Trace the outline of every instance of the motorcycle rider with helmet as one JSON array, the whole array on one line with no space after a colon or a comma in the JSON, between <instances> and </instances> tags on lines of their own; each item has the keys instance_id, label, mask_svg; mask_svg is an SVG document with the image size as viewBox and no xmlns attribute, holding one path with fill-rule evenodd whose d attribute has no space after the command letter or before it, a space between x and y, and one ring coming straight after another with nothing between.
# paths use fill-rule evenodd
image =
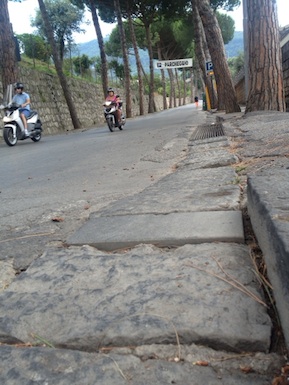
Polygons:
<instances>
[{"instance_id":1,"label":"motorcycle rider with helmet","mask_svg":"<svg viewBox=\"0 0 289 385\"><path fill-rule=\"evenodd\" d=\"M26 136L30 136L27 127L27 118L30 114L30 103L31 103L29 94L23 92L24 86L21 82L17 82L14 88L16 92L12 100L12 103L15 103L21 106L19 109L20 115L21 118L25 129L25 132Z\"/></svg>"},{"instance_id":2,"label":"motorcycle rider with helmet","mask_svg":"<svg viewBox=\"0 0 289 385\"><path fill-rule=\"evenodd\" d=\"M106 98L106 101L114 102L116 104L117 108L115 114L116 112L116 119L120 127L121 125L121 105L121 101L119 95L115 95L114 89L110 87L107 91L108 94Z\"/></svg>"}]
</instances>

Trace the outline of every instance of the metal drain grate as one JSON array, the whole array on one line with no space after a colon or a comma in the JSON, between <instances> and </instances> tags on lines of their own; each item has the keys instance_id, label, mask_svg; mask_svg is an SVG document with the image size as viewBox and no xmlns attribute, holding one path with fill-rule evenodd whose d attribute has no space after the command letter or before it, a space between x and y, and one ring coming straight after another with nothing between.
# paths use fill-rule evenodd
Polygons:
<instances>
[{"instance_id":1,"label":"metal drain grate","mask_svg":"<svg viewBox=\"0 0 289 385\"><path fill-rule=\"evenodd\" d=\"M213 138L225 135L221 124L213 124L211 125L204 125L197 127L197 128L193 134L191 140L199 140L204 139Z\"/></svg>"}]
</instances>

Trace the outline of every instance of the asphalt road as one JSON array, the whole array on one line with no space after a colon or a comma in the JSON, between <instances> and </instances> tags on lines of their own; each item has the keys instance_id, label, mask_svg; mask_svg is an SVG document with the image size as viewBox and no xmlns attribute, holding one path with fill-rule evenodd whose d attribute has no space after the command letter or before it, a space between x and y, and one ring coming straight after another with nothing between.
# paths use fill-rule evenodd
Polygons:
<instances>
[{"instance_id":1,"label":"asphalt road","mask_svg":"<svg viewBox=\"0 0 289 385\"><path fill-rule=\"evenodd\" d=\"M39 143L35 143L30 140L19 141L15 147L9 147L1 140L0 145L0 246L3 251L0 254L0 259L11 257L20 269L24 268L36 257L43 252L44 245L65 241L66 237L86 220L89 214L122 197L139 192L171 171L179 158L185 155L187 139L192 131L192 126L197 125L203 116L202 110L196 111L194 104L177 108L128 120L123 131L110 132L106 126L51 136L45 136L45 126L43 137Z\"/></svg>"}]
</instances>

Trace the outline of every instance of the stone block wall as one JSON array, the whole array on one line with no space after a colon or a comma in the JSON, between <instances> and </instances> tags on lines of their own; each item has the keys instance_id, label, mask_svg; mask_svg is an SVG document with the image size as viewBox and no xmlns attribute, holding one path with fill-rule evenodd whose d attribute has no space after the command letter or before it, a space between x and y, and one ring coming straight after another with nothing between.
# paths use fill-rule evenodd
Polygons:
<instances>
[{"instance_id":1,"label":"stone block wall","mask_svg":"<svg viewBox=\"0 0 289 385\"><path fill-rule=\"evenodd\" d=\"M44 134L54 134L63 131L68 131L73 130L70 114L67 105L62 89L57 76L24 67L20 67L20 80L25 85L25 89L31 98L31 108L37 110L43 125ZM88 81L77 79L67 78L72 97L78 117L83 127L87 128L99 125L104 124L102 87ZM139 110L138 99L136 95L132 95L132 115L135 116L139 115ZM156 101L157 109L161 111L161 95ZM116 88L116 92L120 94L125 101L124 90ZM146 99L145 112L148 108L148 102ZM0 103L4 96L0 94ZM0 89L2 92L2 85L0 81Z\"/></svg>"}]
</instances>

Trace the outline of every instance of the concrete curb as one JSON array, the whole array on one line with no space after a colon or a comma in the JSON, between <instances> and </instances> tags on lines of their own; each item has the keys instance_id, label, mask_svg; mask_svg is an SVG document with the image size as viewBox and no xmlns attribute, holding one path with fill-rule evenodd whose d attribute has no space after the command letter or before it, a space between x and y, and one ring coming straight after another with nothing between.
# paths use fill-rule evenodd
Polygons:
<instances>
[{"instance_id":1,"label":"concrete curb","mask_svg":"<svg viewBox=\"0 0 289 385\"><path fill-rule=\"evenodd\" d=\"M248 189L247 193L248 199L248 212L251 219L252 225L265 259L269 278L273 287L274 295L287 347L289 349L289 279L289 225L288 204L286 204L286 194L288 200L289 180L289 170L285 171L275 171L274 175L252 176L248 178Z\"/></svg>"}]
</instances>

